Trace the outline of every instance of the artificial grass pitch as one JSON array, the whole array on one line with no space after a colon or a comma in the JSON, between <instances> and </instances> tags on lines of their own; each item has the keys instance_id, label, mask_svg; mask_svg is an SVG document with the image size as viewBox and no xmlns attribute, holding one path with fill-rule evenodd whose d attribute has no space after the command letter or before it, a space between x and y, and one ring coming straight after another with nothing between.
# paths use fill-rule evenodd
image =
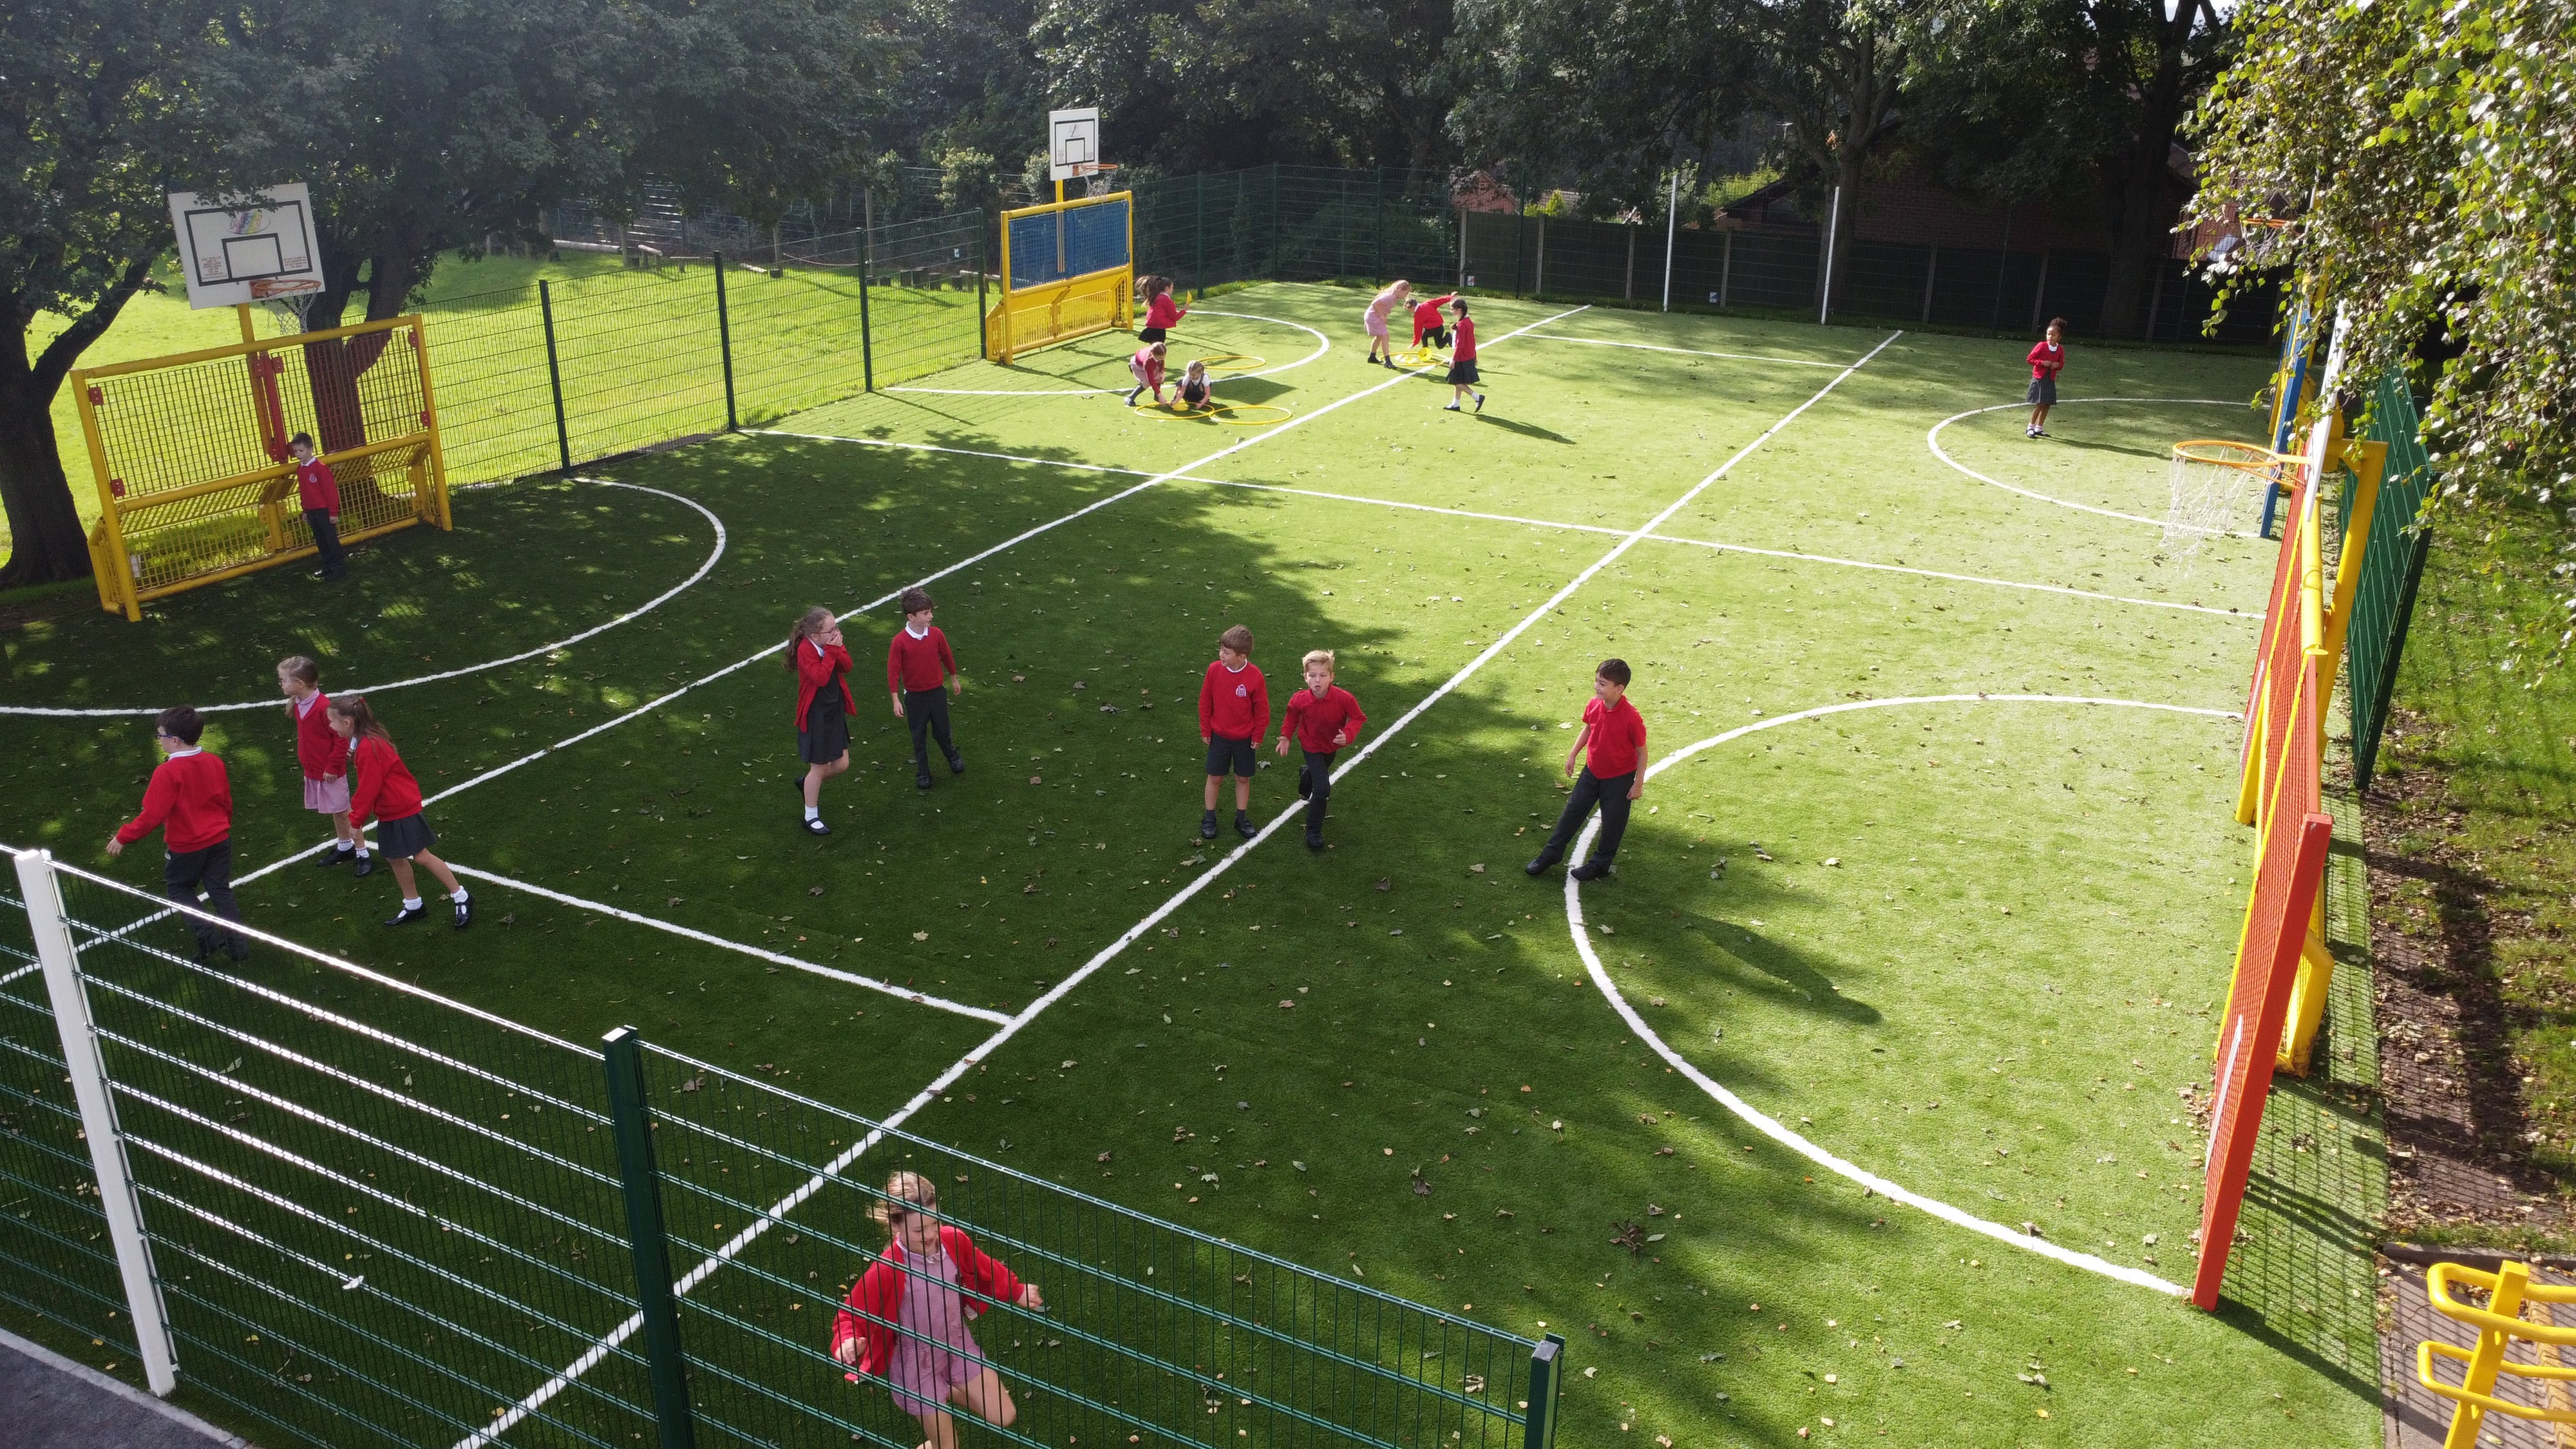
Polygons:
<instances>
[{"instance_id":1,"label":"artificial grass pitch","mask_svg":"<svg viewBox=\"0 0 2576 1449\"><path fill-rule=\"evenodd\" d=\"M1755 447L1887 333L1483 302L1487 414L1445 415L1446 388L1360 364L1350 292L1279 285L1231 295L1174 346L1302 357L1322 329L1332 350L1272 376L1221 385L1299 416L1268 433L1140 419L1113 394L885 393L828 406L751 435L619 465L614 477L690 497L726 521L727 550L704 581L635 621L552 656L380 695L375 704L432 792L566 739L777 643L809 602L847 609L1173 470L1189 468L931 584L969 680L954 713L969 772L920 794L877 674L891 610L854 617L854 770L825 786L826 842L796 831L789 680L767 657L430 807L458 864L990 1010L1020 1011L1205 871L1228 872L1069 991L907 1125L1031 1172L1516 1331L1570 1338L1565 1443L1775 1444L1843 1434L1926 1444L2241 1444L2264 1432L2357 1446L2376 1430L2376 1386L2321 1338L2313 1297L2370 1283L2339 1240L2215 1315L1876 1200L1733 1118L1631 1035L1585 977L1558 882L1519 874L1562 801L1558 767L1598 657L1629 659L1653 754L1824 705L1956 695L1762 727L1676 765L1647 789L1613 880L1583 889L1606 972L1672 1050L1821 1147L1976 1216L2178 1282L2190 1277L2200 1144L2178 1089L2202 1080L2241 905L2245 839L2231 821L2234 723L2206 714L1973 696L2084 696L2223 712L2240 706L2253 619L2138 602L2258 608L2268 564L2252 546L2212 545L2184 575L2153 527L2053 505L1962 474L1925 446L1935 423L2019 394L2014 346L1905 334ZM662 592L704 560L709 528L679 504L545 483L461 499L459 531L362 550L346 594L271 574L170 602L147 628L73 621L9 644L10 703L260 698L274 657L328 637L326 689L508 654ZM244 889L251 920L581 1041L629 1021L660 1042L874 1114L892 1110L988 1035L987 1024L484 882L473 932L384 933L392 887L294 866ZM1283 703L1305 648L1333 647L1381 745L1336 787L1329 851L1199 842L1195 687L1221 627L1239 621ZM2155 441L2225 430L2197 403L2068 404L2025 450L2007 411L1952 424L1943 447L1988 479L2126 512L2158 513ZM0 717L10 838L86 859L149 769L148 720ZM215 743L233 763L245 869L308 843L284 722L266 711L218 716ZM2080 349L2068 396L2250 397L2258 359ZM1709 489L1515 637L1391 739L1387 730L1634 530L1741 453ZM1115 337L1037 377L978 365L920 381L958 390L1106 386ZM1256 820L1292 805L1291 765L1256 778ZM1545 333L1694 350L1595 347L1505 334L1550 317ZM411 568L408 547L473 569Z\"/></svg>"}]
</instances>

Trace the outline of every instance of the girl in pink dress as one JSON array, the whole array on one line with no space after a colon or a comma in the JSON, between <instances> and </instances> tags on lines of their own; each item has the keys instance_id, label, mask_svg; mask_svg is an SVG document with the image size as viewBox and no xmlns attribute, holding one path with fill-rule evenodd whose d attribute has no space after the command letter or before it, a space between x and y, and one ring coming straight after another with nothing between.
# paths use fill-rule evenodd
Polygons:
<instances>
[{"instance_id":1,"label":"girl in pink dress","mask_svg":"<svg viewBox=\"0 0 2576 1449\"><path fill-rule=\"evenodd\" d=\"M1399 278L1375 296L1364 313L1364 328L1371 340L1367 363L1393 366L1388 320L1393 311L1404 304L1410 293L1410 282Z\"/></svg>"},{"instance_id":2,"label":"girl in pink dress","mask_svg":"<svg viewBox=\"0 0 2576 1449\"><path fill-rule=\"evenodd\" d=\"M920 1449L955 1449L958 1435L949 1405L961 1407L999 1427L1011 1427L1017 1410L999 1375L987 1364L966 1323L997 1302L1042 1311L1040 1291L976 1248L964 1230L937 1221L935 1187L920 1174L898 1170L887 1182L886 1200L870 1214L887 1224L892 1241L854 1286L834 1327L832 1356L857 1371L847 1377L875 1376L887 1380L897 1406L919 1419L927 1436Z\"/></svg>"}]
</instances>

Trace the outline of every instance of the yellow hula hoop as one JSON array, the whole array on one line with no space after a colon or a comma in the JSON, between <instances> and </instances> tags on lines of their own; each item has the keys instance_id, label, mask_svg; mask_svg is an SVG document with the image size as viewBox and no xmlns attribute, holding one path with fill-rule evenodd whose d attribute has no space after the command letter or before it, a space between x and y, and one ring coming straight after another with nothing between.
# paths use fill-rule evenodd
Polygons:
<instances>
[{"instance_id":1,"label":"yellow hula hoop","mask_svg":"<svg viewBox=\"0 0 2576 1449\"><path fill-rule=\"evenodd\" d=\"M1176 408L1158 403L1131 404L1131 412L1163 420L1200 420L1212 417L1223 409L1221 405L1198 408Z\"/></svg>"},{"instance_id":2,"label":"yellow hula hoop","mask_svg":"<svg viewBox=\"0 0 2576 1449\"><path fill-rule=\"evenodd\" d=\"M1265 359L1258 356L1236 353L1221 353L1196 359L1211 373L1240 373L1255 370L1265 365Z\"/></svg>"}]
</instances>

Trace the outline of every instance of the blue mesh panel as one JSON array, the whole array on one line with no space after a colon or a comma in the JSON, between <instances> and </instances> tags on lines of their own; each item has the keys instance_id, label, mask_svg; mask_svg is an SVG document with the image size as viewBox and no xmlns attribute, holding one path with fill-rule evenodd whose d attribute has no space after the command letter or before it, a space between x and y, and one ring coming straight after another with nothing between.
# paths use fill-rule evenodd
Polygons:
<instances>
[{"instance_id":1,"label":"blue mesh panel","mask_svg":"<svg viewBox=\"0 0 2576 1449\"><path fill-rule=\"evenodd\" d=\"M1028 288L1129 264L1129 202L1124 199L1016 218L1009 221L1010 288Z\"/></svg>"}]
</instances>

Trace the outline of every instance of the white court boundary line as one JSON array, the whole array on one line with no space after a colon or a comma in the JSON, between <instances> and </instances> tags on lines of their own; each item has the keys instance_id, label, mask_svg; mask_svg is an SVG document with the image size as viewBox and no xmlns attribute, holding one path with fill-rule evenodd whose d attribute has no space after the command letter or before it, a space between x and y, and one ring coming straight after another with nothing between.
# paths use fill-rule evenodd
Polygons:
<instances>
[{"instance_id":1,"label":"white court boundary line","mask_svg":"<svg viewBox=\"0 0 2576 1449\"><path fill-rule=\"evenodd\" d=\"M888 1131L901 1126L1002 1045L1304 812L1304 802L1293 801L1245 843L1222 854L1207 871L1193 879L948 1068L856 1142L679 1279L674 1292L684 1295L852 1165ZM1623 535L1619 542L1340 764L1331 778L1340 781L1579 589L1647 536L1651 529L1681 509L1903 334L1896 331L1732 456L1639 529ZM456 1449L482 1449L560 1392L641 1328L642 1316L631 1315L556 1376L456 1445ZM1191 467L1199 467L1293 426L1250 437ZM1364 397L1417 375L1408 370L1340 401Z\"/></svg>"},{"instance_id":2,"label":"white court boundary line","mask_svg":"<svg viewBox=\"0 0 2576 1449\"><path fill-rule=\"evenodd\" d=\"M689 497L657 488L609 479L574 475L573 481L648 493L684 504L704 517L714 529L714 545L706 559L687 578L636 608L573 635L516 654L450 670L372 686L335 688L336 693L370 695L391 690L448 680L500 668L569 647L648 613L703 579L722 557L729 539L723 520L708 508ZM100 717L151 716L158 713L157 707L62 708L0 705L0 715L63 717ZM281 707L285 700L281 696L253 701L197 706L199 714Z\"/></svg>"},{"instance_id":3,"label":"white court boundary line","mask_svg":"<svg viewBox=\"0 0 2576 1449\"><path fill-rule=\"evenodd\" d=\"M566 906L636 924L782 966L870 989L908 1002L1000 1024L1010 1019L1001 1012L974 1007L896 985L884 980L831 967L689 927L560 892L514 878L473 868L449 859L448 864L457 875L550 900Z\"/></svg>"},{"instance_id":4,"label":"white court boundary line","mask_svg":"<svg viewBox=\"0 0 2576 1449\"><path fill-rule=\"evenodd\" d=\"M1303 324L1261 315L1191 309L1191 314L1208 317L1225 317L1273 324L1306 332L1317 339L1317 345L1312 352L1289 363L1245 373L1226 374L1212 378L1211 387L1228 379L1271 376L1303 366L1320 358L1332 349L1329 337L1319 329ZM1035 389L976 389L893 386L880 390L884 392L958 396L1034 397L1045 396L1078 396L1123 393L1128 390L1116 387Z\"/></svg>"},{"instance_id":5,"label":"white court boundary line","mask_svg":"<svg viewBox=\"0 0 2576 1449\"><path fill-rule=\"evenodd\" d=\"M1837 368L1843 365L1834 362L1754 354L1744 354L1595 338L1576 337L1557 334L1541 334L1537 340L1627 348L1676 354L1822 368Z\"/></svg>"},{"instance_id":6,"label":"white court boundary line","mask_svg":"<svg viewBox=\"0 0 2576 1449\"><path fill-rule=\"evenodd\" d=\"M2166 520L2082 504L2003 482L1965 466L1942 449L1938 437L1952 423L1991 412L2020 410L2034 405L2025 402L2003 404L1967 410L1943 419L1929 429L1925 441L1933 454L1950 467L1971 478L2003 490L2065 508L2157 527L2166 528ZM2091 397L2063 399L2057 406L2084 404L2174 404L2241 407L2243 402L2202 398ZM2225 536L2252 538L2253 534L2237 531Z\"/></svg>"},{"instance_id":7,"label":"white court boundary line","mask_svg":"<svg viewBox=\"0 0 2576 1449\"><path fill-rule=\"evenodd\" d=\"M2044 592L2101 601L2242 619L2257 617L2235 609L2126 596L2059 585L1996 578L1692 538L1657 531L1649 540L1716 550L2020 590ZM1243 490L1276 493L1392 509L1423 512L1546 529L1623 536L1629 531L1613 526L1574 523L1278 485L1208 478L1186 473L1172 481ZM1055 460L1034 456L842 435L747 429L810 440L839 442L862 446L954 454L1022 464L1144 476L1144 470Z\"/></svg>"},{"instance_id":8,"label":"white court boundary line","mask_svg":"<svg viewBox=\"0 0 2576 1449\"><path fill-rule=\"evenodd\" d=\"M1631 1030L1679 1073L1745 1123L1809 1161L1888 1198L1916 1208L1953 1225L2084 1270L2181 1298L2188 1290L2158 1276L2013 1230L1903 1187L1842 1158L1787 1127L1714 1080L1665 1042L1617 989L1588 938L1578 882L1568 872L1564 882L1565 909L1571 937L1593 983ZM1648 780L1701 752L1763 730L1842 713L1922 704L2033 703L2129 708L2223 719L2241 718L2235 711L2109 698L2031 694L1956 694L1878 699L1842 703L1776 716L1695 742L1649 765ZM1602 825L1596 813L1575 841L1571 855L1585 858Z\"/></svg>"}]
</instances>

